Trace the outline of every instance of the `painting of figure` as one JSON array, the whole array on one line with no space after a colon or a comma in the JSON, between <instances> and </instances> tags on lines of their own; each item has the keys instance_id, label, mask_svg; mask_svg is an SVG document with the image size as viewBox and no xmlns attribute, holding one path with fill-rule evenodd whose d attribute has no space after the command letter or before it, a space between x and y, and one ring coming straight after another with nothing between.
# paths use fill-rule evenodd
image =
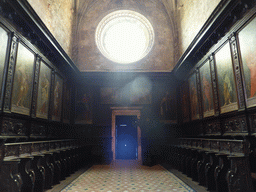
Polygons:
<instances>
[{"instance_id":1,"label":"painting of figure","mask_svg":"<svg viewBox=\"0 0 256 192\"><path fill-rule=\"evenodd\" d=\"M92 124L93 122L92 116L92 112L93 108L92 109L93 103L93 94L91 90L83 89L79 89L78 91L77 89L76 104L76 114L75 123L78 124Z\"/></svg>"},{"instance_id":2,"label":"painting of figure","mask_svg":"<svg viewBox=\"0 0 256 192\"><path fill-rule=\"evenodd\" d=\"M256 50L256 36L255 31L256 23L256 19L253 19L247 26L238 33L239 43L240 41L241 59L242 57L244 79L246 88L246 93L247 103L248 107L256 106L256 56L255 58Z\"/></svg>"},{"instance_id":3,"label":"painting of figure","mask_svg":"<svg viewBox=\"0 0 256 192\"><path fill-rule=\"evenodd\" d=\"M188 83L186 82L184 83L183 83L180 89L181 102L182 108L182 116L183 122L188 122L189 120L189 99L188 94L189 96L188 91Z\"/></svg>"},{"instance_id":4,"label":"painting of figure","mask_svg":"<svg viewBox=\"0 0 256 192\"><path fill-rule=\"evenodd\" d=\"M63 84L63 80L60 76L56 74L55 77L55 82L53 92L54 90L53 103L52 120L59 121L61 120L62 104L62 94Z\"/></svg>"},{"instance_id":5,"label":"painting of figure","mask_svg":"<svg viewBox=\"0 0 256 192\"><path fill-rule=\"evenodd\" d=\"M1 87L2 89L3 75L4 68L6 56L7 46L8 39L8 35L6 31L0 27L0 90L2 90ZM1 109L1 105L0 107Z\"/></svg>"},{"instance_id":6,"label":"painting of figure","mask_svg":"<svg viewBox=\"0 0 256 192\"><path fill-rule=\"evenodd\" d=\"M51 69L42 61L41 63L39 77L39 85L38 90L37 105L36 116L40 118L46 119L48 118L49 102L50 95Z\"/></svg>"},{"instance_id":7,"label":"painting of figure","mask_svg":"<svg viewBox=\"0 0 256 192\"><path fill-rule=\"evenodd\" d=\"M231 56L230 47L228 43L226 43L216 54L215 56L217 69L218 85L219 89L219 97L220 101L221 113L225 113L230 111L237 110L238 108L237 100L237 96L235 82L233 68Z\"/></svg>"},{"instance_id":8,"label":"painting of figure","mask_svg":"<svg viewBox=\"0 0 256 192\"><path fill-rule=\"evenodd\" d=\"M204 117L206 117L214 115L213 101L213 97L212 88L211 80L210 65L208 60L200 69L201 88L202 92L203 106Z\"/></svg>"},{"instance_id":9,"label":"painting of figure","mask_svg":"<svg viewBox=\"0 0 256 192\"><path fill-rule=\"evenodd\" d=\"M70 119L71 102L71 88L69 84L65 83L64 86L64 96L63 101L64 99L63 112L63 122L65 123L69 123Z\"/></svg>"},{"instance_id":10,"label":"painting of figure","mask_svg":"<svg viewBox=\"0 0 256 192\"><path fill-rule=\"evenodd\" d=\"M33 75L34 61L35 57L33 53L20 43L18 47L17 59L15 68L14 79L13 89L12 92L11 111L14 112L22 114L29 115L30 114L30 110L32 93Z\"/></svg>"},{"instance_id":11,"label":"painting of figure","mask_svg":"<svg viewBox=\"0 0 256 192\"><path fill-rule=\"evenodd\" d=\"M193 74L189 79L189 85L190 95L191 111L191 116L192 120L198 119L199 117L199 107L198 100L196 79L196 74Z\"/></svg>"},{"instance_id":12,"label":"painting of figure","mask_svg":"<svg viewBox=\"0 0 256 192\"><path fill-rule=\"evenodd\" d=\"M160 115L161 119L166 121L167 122L171 122L175 123L177 121L177 117L176 100L176 94L175 90L167 90L161 100L160 107Z\"/></svg>"}]
</instances>

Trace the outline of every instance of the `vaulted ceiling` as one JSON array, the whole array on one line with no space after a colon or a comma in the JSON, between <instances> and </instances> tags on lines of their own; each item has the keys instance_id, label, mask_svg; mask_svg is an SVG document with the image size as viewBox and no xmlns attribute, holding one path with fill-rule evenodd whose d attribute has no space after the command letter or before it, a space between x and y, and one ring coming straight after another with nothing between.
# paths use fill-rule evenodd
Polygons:
<instances>
[{"instance_id":1,"label":"vaulted ceiling","mask_svg":"<svg viewBox=\"0 0 256 192\"><path fill-rule=\"evenodd\" d=\"M167 1L163 2L158 0L139 0L141 1L133 0L91 0L89 1L77 1L76 8L76 19L73 46L72 58L81 72L96 71L113 71L160 72L165 72L170 71L174 68L176 59L174 44L177 39L176 37L175 28L173 17L169 17L172 13L167 11L165 5L171 6ZM152 49L148 56L137 62L127 65L117 64L105 58L98 49L95 43L95 30L98 24L104 16L113 11L122 9L135 11L144 15L151 23L154 29L155 35L155 41ZM170 10L169 6L167 10Z\"/></svg>"},{"instance_id":2,"label":"vaulted ceiling","mask_svg":"<svg viewBox=\"0 0 256 192\"><path fill-rule=\"evenodd\" d=\"M47 0L43 1L39 0L27 0L36 13L58 42L80 72L171 72L178 63L182 62L192 47L193 41L197 40L201 31L215 9L222 0L207 0L203 1L199 0L192 1L184 0ZM153 48L148 55L139 61L128 65L121 65L113 62L104 57L98 49L95 42L95 33L98 23L108 14L114 11L121 10L132 10L140 13L146 17L151 23L154 29L155 35L155 40Z\"/></svg>"},{"instance_id":3,"label":"vaulted ceiling","mask_svg":"<svg viewBox=\"0 0 256 192\"><path fill-rule=\"evenodd\" d=\"M126 72L169 72L173 69L178 58L176 53L178 44L177 32L176 28L174 10L175 5L174 0L90 0L49 0L45 1L35 0L28 0L28 1L42 20L53 34L81 72L115 72L119 71ZM95 41L95 31L97 26L101 19L109 13L119 9L132 10L138 12L145 16L151 23L154 29L155 35L155 40L154 45L151 51L146 57L139 61L128 65L121 65L113 62L104 57L97 48Z\"/></svg>"}]
</instances>

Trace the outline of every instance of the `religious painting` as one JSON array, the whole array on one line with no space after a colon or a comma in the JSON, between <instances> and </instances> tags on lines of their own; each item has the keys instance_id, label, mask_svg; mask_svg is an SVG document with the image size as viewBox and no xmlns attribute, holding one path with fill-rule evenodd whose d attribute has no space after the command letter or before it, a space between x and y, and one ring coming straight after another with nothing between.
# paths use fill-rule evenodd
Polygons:
<instances>
[{"instance_id":1,"label":"religious painting","mask_svg":"<svg viewBox=\"0 0 256 192\"><path fill-rule=\"evenodd\" d=\"M36 117L46 119L48 119L49 101L50 95L51 77L51 69L42 61L40 65L39 81L38 90L37 102Z\"/></svg>"},{"instance_id":2,"label":"religious painting","mask_svg":"<svg viewBox=\"0 0 256 192\"><path fill-rule=\"evenodd\" d=\"M194 73L189 79L189 86L190 98L191 114L191 119L194 120L199 119L199 107L198 98L197 89L196 74Z\"/></svg>"},{"instance_id":3,"label":"religious painting","mask_svg":"<svg viewBox=\"0 0 256 192\"><path fill-rule=\"evenodd\" d=\"M11 107L11 111L17 113L23 114L26 115L30 115L31 101L32 94L33 76L34 67L35 55L23 45L24 44L19 43L17 57L14 76L12 95Z\"/></svg>"},{"instance_id":4,"label":"religious painting","mask_svg":"<svg viewBox=\"0 0 256 192\"><path fill-rule=\"evenodd\" d=\"M169 90L165 91L165 93L161 100L160 107L160 116L161 120L165 122L166 123L177 123L177 110L176 103L177 105L176 96L176 92L174 88L173 90Z\"/></svg>"},{"instance_id":5,"label":"religious painting","mask_svg":"<svg viewBox=\"0 0 256 192\"><path fill-rule=\"evenodd\" d=\"M212 86L211 79L210 64L208 59L200 69L200 73L201 87L202 94L203 116L206 117L213 116L214 114L213 97Z\"/></svg>"},{"instance_id":6,"label":"religious painting","mask_svg":"<svg viewBox=\"0 0 256 192\"><path fill-rule=\"evenodd\" d=\"M187 81L183 83L180 88L181 105L182 113L182 121L184 122L188 122L190 120L189 115L189 94L188 87L188 83Z\"/></svg>"},{"instance_id":7,"label":"religious painting","mask_svg":"<svg viewBox=\"0 0 256 192\"><path fill-rule=\"evenodd\" d=\"M92 124L93 122L93 115L92 117L93 111L93 94L92 90L86 89L77 89L76 98L76 114L75 123L78 124Z\"/></svg>"},{"instance_id":8,"label":"religious painting","mask_svg":"<svg viewBox=\"0 0 256 192\"><path fill-rule=\"evenodd\" d=\"M55 78L53 92L53 107L52 116L52 120L56 121L60 121L61 119L62 105L62 101L63 85L63 79L57 74L56 73Z\"/></svg>"},{"instance_id":9,"label":"religious painting","mask_svg":"<svg viewBox=\"0 0 256 192\"><path fill-rule=\"evenodd\" d=\"M8 35L6 31L2 28L0 26L0 90L2 90L3 75L5 63L6 57L7 46L8 40Z\"/></svg>"},{"instance_id":10,"label":"religious painting","mask_svg":"<svg viewBox=\"0 0 256 192\"><path fill-rule=\"evenodd\" d=\"M65 83L64 86L64 92L63 103L64 101L63 108L63 121L64 123L68 123L70 122L70 118L71 102L71 88L70 84Z\"/></svg>"},{"instance_id":11,"label":"religious painting","mask_svg":"<svg viewBox=\"0 0 256 192\"><path fill-rule=\"evenodd\" d=\"M105 87L100 89L100 94L101 104L125 104L140 105L151 104L152 97L151 88L149 87L139 87L139 88L133 85L128 84L127 86L119 88L120 87Z\"/></svg>"},{"instance_id":12,"label":"religious painting","mask_svg":"<svg viewBox=\"0 0 256 192\"><path fill-rule=\"evenodd\" d=\"M233 68L231 54L230 47L228 43L226 43L215 55L217 71L218 83L219 96L221 113L224 113L236 110L238 109L237 98L235 82Z\"/></svg>"},{"instance_id":13,"label":"religious painting","mask_svg":"<svg viewBox=\"0 0 256 192\"><path fill-rule=\"evenodd\" d=\"M255 58L256 52L256 36L255 32L256 24L256 18L255 18L244 28L238 33L238 35L240 46L243 71L243 73L245 84L246 95L247 103L247 107L249 107L256 106L256 56Z\"/></svg>"}]
</instances>

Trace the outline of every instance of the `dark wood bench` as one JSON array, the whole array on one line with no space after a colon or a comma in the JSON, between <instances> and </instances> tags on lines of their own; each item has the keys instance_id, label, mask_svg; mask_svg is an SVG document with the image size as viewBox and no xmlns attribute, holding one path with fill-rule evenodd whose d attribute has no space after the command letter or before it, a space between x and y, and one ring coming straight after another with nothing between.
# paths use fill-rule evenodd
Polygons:
<instances>
[{"instance_id":1,"label":"dark wood bench","mask_svg":"<svg viewBox=\"0 0 256 192\"><path fill-rule=\"evenodd\" d=\"M76 154L79 150L83 152L83 147L75 140L52 140L50 141L27 142L13 143L6 143L0 147L2 150L2 159L0 177L0 187L4 191L22 191L26 192L33 191L37 188L37 191L44 191L45 188L51 188L52 184L59 183L59 181L72 173L80 167L74 166L74 164L77 165L82 161Z\"/></svg>"},{"instance_id":2,"label":"dark wood bench","mask_svg":"<svg viewBox=\"0 0 256 192\"><path fill-rule=\"evenodd\" d=\"M214 139L192 138L180 138L180 145L171 145L171 150L174 159L170 161L174 162L177 161L176 166L179 170L191 177L194 180L199 182L199 184L204 185L210 190L224 191L228 191L232 192L237 190L238 187L246 191L247 190L252 189L252 183L249 162L249 142L242 140Z\"/></svg>"}]
</instances>

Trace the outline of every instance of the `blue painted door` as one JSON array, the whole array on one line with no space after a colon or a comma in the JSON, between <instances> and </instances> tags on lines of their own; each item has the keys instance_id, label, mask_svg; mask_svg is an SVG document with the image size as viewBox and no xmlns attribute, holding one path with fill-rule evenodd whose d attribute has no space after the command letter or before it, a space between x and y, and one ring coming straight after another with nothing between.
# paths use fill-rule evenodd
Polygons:
<instances>
[{"instance_id":1,"label":"blue painted door","mask_svg":"<svg viewBox=\"0 0 256 192\"><path fill-rule=\"evenodd\" d=\"M137 127L136 123L137 117L135 116L116 116L116 159L137 159L137 147L138 149L137 142Z\"/></svg>"}]
</instances>

